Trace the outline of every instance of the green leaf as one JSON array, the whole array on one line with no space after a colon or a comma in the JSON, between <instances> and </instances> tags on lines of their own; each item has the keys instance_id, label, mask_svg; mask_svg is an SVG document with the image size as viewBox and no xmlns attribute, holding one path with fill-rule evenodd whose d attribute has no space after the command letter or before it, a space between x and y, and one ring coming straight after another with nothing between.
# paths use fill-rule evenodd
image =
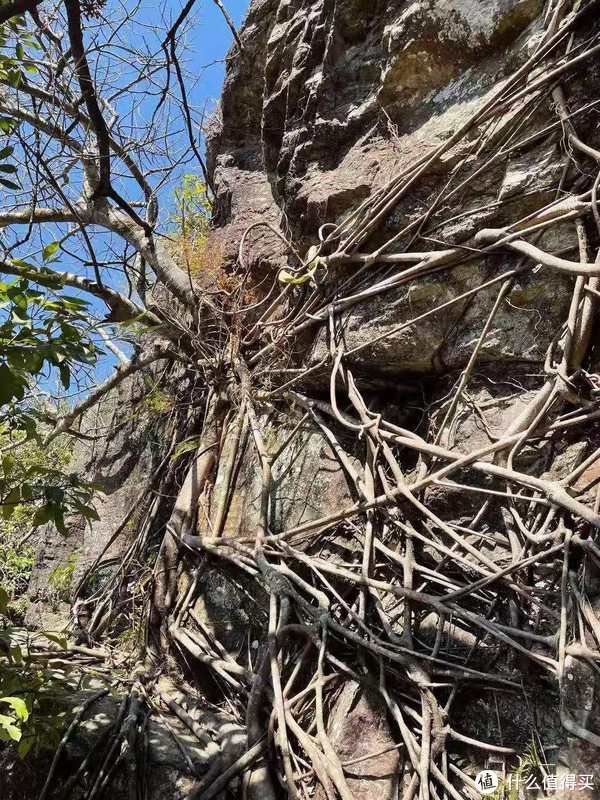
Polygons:
<instances>
[{"instance_id":1,"label":"green leaf","mask_svg":"<svg viewBox=\"0 0 600 800\"><path fill-rule=\"evenodd\" d=\"M201 436L196 436L185 440L177 445L174 450L170 460L174 461L184 454L193 451L197 450L201 442Z\"/></svg>"},{"instance_id":2,"label":"green leaf","mask_svg":"<svg viewBox=\"0 0 600 800\"><path fill-rule=\"evenodd\" d=\"M0 697L0 702L5 703L11 706L17 718L22 722L26 722L29 717L29 712L25 702L22 698L16 697Z\"/></svg>"},{"instance_id":3,"label":"green leaf","mask_svg":"<svg viewBox=\"0 0 600 800\"><path fill-rule=\"evenodd\" d=\"M35 736L31 735L21 739L18 746L18 754L20 758L24 759L27 755L33 746L35 742Z\"/></svg>"},{"instance_id":4,"label":"green leaf","mask_svg":"<svg viewBox=\"0 0 600 800\"><path fill-rule=\"evenodd\" d=\"M70 370L68 364L63 362L64 363L59 364L59 371L61 382L66 391L70 386Z\"/></svg>"},{"instance_id":5,"label":"green leaf","mask_svg":"<svg viewBox=\"0 0 600 800\"><path fill-rule=\"evenodd\" d=\"M21 491L20 487L14 487L2 501L1 509L3 518L6 520L11 518L15 510L21 499Z\"/></svg>"},{"instance_id":6,"label":"green leaf","mask_svg":"<svg viewBox=\"0 0 600 800\"><path fill-rule=\"evenodd\" d=\"M31 527L38 527L42 525L47 523L53 519L53 515L52 508L46 504L38 508L35 513L31 522Z\"/></svg>"},{"instance_id":7,"label":"green leaf","mask_svg":"<svg viewBox=\"0 0 600 800\"><path fill-rule=\"evenodd\" d=\"M3 159L8 157L11 156L14 151L14 146L7 146L1 149L0 150L0 159Z\"/></svg>"},{"instance_id":8,"label":"green leaf","mask_svg":"<svg viewBox=\"0 0 600 800\"><path fill-rule=\"evenodd\" d=\"M9 173L15 173L17 172L17 168L15 165L11 164L3 163L4 164L0 164L0 172Z\"/></svg>"},{"instance_id":9,"label":"green leaf","mask_svg":"<svg viewBox=\"0 0 600 800\"><path fill-rule=\"evenodd\" d=\"M46 498L50 504L61 504L64 500L65 491L61 488L56 486L47 486L44 490L44 494Z\"/></svg>"},{"instance_id":10,"label":"green leaf","mask_svg":"<svg viewBox=\"0 0 600 800\"><path fill-rule=\"evenodd\" d=\"M14 718L0 714L0 739L7 741L13 740L11 741L19 742L22 736L22 732L14 723Z\"/></svg>"},{"instance_id":11,"label":"green leaf","mask_svg":"<svg viewBox=\"0 0 600 800\"><path fill-rule=\"evenodd\" d=\"M8 454L2 458L2 471L4 478L8 477L13 471L15 467L16 461L15 456Z\"/></svg>"},{"instance_id":12,"label":"green leaf","mask_svg":"<svg viewBox=\"0 0 600 800\"><path fill-rule=\"evenodd\" d=\"M82 310L87 308L89 306L89 302L82 298L71 295L63 294L60 298L63 305L67 308L73 308Z\"/></svg>"},{"instance_id":13,"label":"green leaf","mask_svg":"<svg viewBox=\"0 0 600 800\"><path fill-rule=\"evenodd\" d=\"M95 521L99 521L100 518L95 508L87 504L76 498L73 501L73 505L76 510L83 516L88 520Z\"/></svg>"},{"instance_id":14,"label":"green leaf","mask_svg":"<svg viewBox=\"0 0 600 800\"><path fill-rule=\"evenodd\" d=\"M64 536L68 536L68 531L65 524L64 519L64 514L62 509L56 509L54 516L54 522L55 526L60 534Z\"/></svg>"},{"instance_id":15,"label":"green leaf","mask_svg":"<svg viewBox=\"0 0 600 800\"><path fill-rule=\"evenodd\" d=\"M21 188L20 185L12 181L6 179L0 178L0 184L9 189L15 190L19 190Z\"/></svg>"},{"instance_id":16,"label":"green leaf","mask_svg":"<svg viewBox=\"0 0 600 800\"><path fill-rule=\"evenodd\" d=\"M22 78L21 72L13 69L9 71L8 76L8 81L10 85L16 88L21 84Z\"/></svg>"},{"instance_id":17,"label":"green leaf","mask_svg":"<svg viewBox=\"0 0 600 800\"><path fill-rule=\"evenodd\" d=\"M24 367L30 374L34 375L40 372L44 363L43 353L39 351L32 351L24 354Z\"/></svg>"},{"instance_id":18,"label":"green leaf","mask_svg":"<svg viewBox=\"0 0 600 800\"><path fill-rule=\"evenodd\" d=\"M20 325L29 322L29 318L27 314L27 310L16 306L11 313L11 317L12 321Z\"/></svg>"},{"instance_id":19,"label":"green leaf","mask_svg":"<svg viewBox=\"0 0 600 800\"><path fill-rule=\"evenodd\" d=\"M53 258L58 251L60 246L60 242L56 241L50 243L43 248L42 253L43 260L46 262Z\"/></svg>"},{"instance_id":20,"label":"green leaf","mask_svg":"<svg viewBox=\"0 0 600 800\"><path fill-rule=\"evenodd\" d=\"M16 373L5 364L0 364L0 406L10 402L15 398L22 399L24 392L24 378Z\"/></svg>"},{"instance_id":21,"label":"green leaf","mask_svg":"<svg viewBox=\"0 0 600 800\"><path fill-rule=\"evenodd\" d=\"M42 632L42 634L46 639L59 645L63 650L67 650L68 646L68 642L66 638L50 633L46 632Z\"/></svg>"}]
</instances>

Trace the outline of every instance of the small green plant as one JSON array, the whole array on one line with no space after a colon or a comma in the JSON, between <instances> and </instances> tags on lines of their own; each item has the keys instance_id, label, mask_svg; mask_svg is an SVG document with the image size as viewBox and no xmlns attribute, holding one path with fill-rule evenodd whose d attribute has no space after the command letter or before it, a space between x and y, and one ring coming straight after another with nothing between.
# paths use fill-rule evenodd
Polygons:
<instances>
[{"instance_id":1,"label":"small green plant","mask_svg":"<svg viewBox=\"0 0 600 800\"><path fill-rule=\"evenodd\" d=\"M30 604L30 602L26 595L23 594L15 599L9 601L7 607L7 615L14 624L20 625L24 624L25 616Z\"/></svg>"},{"instance_id":2,"label":"small green plant","mask_svg":"<svg viewBox=\"0 0 600 800\"><path fill-rule=\"evenodd\" d=\"M12 599L20 597L25 591L30 577L34 561L34 549L28 545L18 548L9 541L0 540L0 580Z\"/></svg>"},{"instance_id":3,"label":"small green plant","mask_svg":"<svg viewBox=\"0 0 600 800\"><path fill-rule=\"evenodd\" d=\"M77 559L75 555L71 554L68 558L66 563L55 568L50 574L48 578L48 585L51 591L51 597L56 602L60 601L67 602L70 598Z\"/></svg>"},{"instance_id":4,"label":"small green plant","mask_svg":"<svg viewBox=\"0 0 600 800\"><path fill-rule=\"evenodd\" d=\"M215 239L209 240L210 223L212 212L212 203L208 195L206 185L198 175L187 174L182 177L181 182L174 192L174 210L169 219L171 226L170 237L170 249L175 260L203 286L215 287L229 292L238 287L240 282L240 276L232 274L226 270L223 246Z\"/></svg>"},{"instance_id":5,"label":"small green plant","mask_svg":"<svg viewBox=\"0 0 600 800\"><path fill-rule=\"evenodd\" d=\"M182 177L181 184L174 190L174 200L175 210L170 219L179 234L186 238L191 237L206 237L212 210L212 205L208 196L206 184L198 175L186 174Z\"/></svg>"},{"instance_id":6,"label":"small green plant","mask_svg":"<svg viewBox=\"0 0 600 800\"><path fill-rule=\"evenodd\" d=\"M14 697L0 697L0 715L0 740L7 741L20 741L22 737L22 732L21 725L27 721L29 717L29 712L25 702L22 698Z\"/></svg>"},{"instance_id":7,"label":"small green plant","mask_svg":"<svg viewBox=\"0 0 600 800\"><path fill-rule=\"evenodd\" d=\"M13 621L23 620L27 604L25 594L33 566L35 549L28 543L35 527L46 518L55 520L48 508L54 509L60 521L62 510L59 505L52 505L53 491L64 491L70 499L80 503L87 499L87 494L73 486L68 485L69 481L67 469L72 456L72 446L67 436L56 438L47 448L36 439L31 439L0 460L0 496L5 489L8 498L16 487L20 490L20 496L15 496L15 502L0 508L0 583L9 595L8 614ZM11 443L10 432L0 425L0 447ZM28 484L31 489L31 500L24 494L22 488ZM41 500L35 499L38 493Z\"/></svg>"},{"instance_id":8,"label":"small green plant","mask_svg":"<svg viewBox=\"0 0 600 800\"><path fill-rule=\"evenodd\" d=\"M63 534L67 533L65 513L77 513L88 519L97 519L96 512L91 505L94 487L82 480L76 472L69 472L68 468L72 455L72 442L68 436L58 437L45 447L42 436L47 430L46 426L37 424L33 417L39 416L39 409L29 408L29 414L32 418L32 429L14 446L14 431L10 431L10 416L7 423L0 425L0 447L5 447L9 452L0 459L0 540L3 546L14 547L32 529L50 522Z\"/></svg>"},{"instance_id":9,"label":"small green plant","mask_svg":"<svg viewBox=\"0 0 600 800\"><path fill-rule=\"evenodd\" d=\"M158 388L154 388L150 393L146 395L143 401L143 406L148 413L152 415L161 415L170 411L173 407L173 399L166 394L165 392Z\"/></svg>"},{"instance_id":10,"label":"small green plant","mask_svg":"<svg viewBox=\"0 0 600 800\"><path fill-rule=\"evenodd\" d=\"M51 696L64 692L64 676L44 669L30 659L29 644L37 637L50 641L64 649L68 646L66 640L54 634L39 632L24 642L21 629L13 627L9 622L10 606L8 592L0 586L0 674L0 740L12 745L23 759L33 749L37 754L42 750L53 750L58 744L64 729L66 712L56 708Z\"/></svg>"},{"instance_id":11,"label":"small green plant","mask_svg":"<svg viewBox=\"0 0 600 800\"><path fill-rule=\"evenodd\" d=\"M23 728L30 715L30 710L26 702L22 697L12 696L14 687L6 682L7 673L2 670L0 674L0 741L19 743L23 735ZM22 660L20 648L14 648L4 642L4 649L11 664ZM5 617L8 610L9 596L7 591L0 585L0 616Z\"/></svg>"},{"instance_id":12,"label":"small green plant","mask_svg":"<svg viewBox=\"0 0 600 800\"><path fill-rule=\"evenodd\" d=\"M520 787L524 786L531 777L539 779L541 776L542 759L541 761L534 739L530 744L521 756L519 756L519 763L517 767L511 771L510 775L506 781L502 781L494 793L488 797L492 800L519 800L520 792Z\"/></svg>"}]
</instances>

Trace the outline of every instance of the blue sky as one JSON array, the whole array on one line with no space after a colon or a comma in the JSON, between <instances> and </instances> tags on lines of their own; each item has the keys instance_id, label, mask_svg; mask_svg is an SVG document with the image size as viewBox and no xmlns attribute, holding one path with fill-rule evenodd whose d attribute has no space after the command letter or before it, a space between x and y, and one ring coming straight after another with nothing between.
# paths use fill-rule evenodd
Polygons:
<instances>
[{"instance_id":1,"label":"blue sky","mask_svg":"<svg viewBox=\"0 0 600 800\"><path fill-rule=\"evenodd\" d=\"M191 81L187 84L191 102L198 108L206 107L208 112L217 105L221 92L225 71L225 57L233 42L233 36L220 10L213 0L198 0L190 17L192 24L186 39L187 50L184 59L187 70L195 74L195 66L199 66L197 82L193 85ZM223 4L239 29L247 11L249 0L223 0ZM166 0L165 9L171 22L178 16L186 0ZM164 195L160 202L163 209L169 201Z\"/></svg>"},{"instance_id":2,"label":"blue sky","mask_svg":"<svg viewBox=\"0 0 600 800\"><path fill-rule=\"evenodd\" d=\"M199 110L206 108L207 114L218 104L225 72L225 57L233 42L233 36L220 10L213 0L198 0L188 18L189 22L183 46L177 48L181 64L186 76L186 91L190 104L194 109L194 121L199 119ZM153 0L127 0L127 6L135 10L134 29L155 47L178 16L186 0L163 0L159 9ZM163 231L173 206L173 191L179 185L181 176L186 173L200 173L199 167L191 155L187 163L176 168L158 194L161 212L159 228ZM224 0L224 4L239 29L247 11L249 0ZM105 351L106 355L98 360L95 372L96 380L102 381L110 374L116 363L115 356ZM150 116L157 101L154 97L142 102L139 108L143 116ZM187 135L183 130L172 143L176 148L188 149ZM103 315L107 310L102 303L85 295L95 313ZM113 282L112 277L107 275L104 279L121 291L126 291L126 286L121 276ZM60 266L79 273L80 269L76 263L67 263L62 255ZM182 125L182 119L178 115L172 120L174 128ZM101 239L94 237L95 246L101 254ZM129 102L135 102L125 97L122 110L126 111ZM122 349L129 354L130 350L126 343L120 342ZM48 381L54 384L56 379L53 374ZM173 89L177 90L173 79Z\"/></svg>"},{"instance_id":3,"label":"blue sky","mask_svg":"<svg viewBox=\"0 0 600 800\"><path fill-rule=\"evenodd\" d=\"M225 58L233 42L233 36L220 10L213 0L197 0L187 18L185 35L180 37L177 50L180 62L185 75L186 93L193 110L194 124L200 119L200 112L205 109L207 114L218 104L225 72ZM127 29L126 37L136 33L144 38L150 50L160 50L160 42L186 4L186 0L163 0L157 5L155 0L126 0L126 6L131 7L135 14L135 23ZM250 0L222 0L238 30L245 16ZM159 195L161 210L166 211L170 199L168 193L176 183L179 173L195 171L192 157L189 169L175 170L168 185ZM142 102L138 110L149 115L156 105L156 95ZM172 142L175 146L187 147L187 135L182 131L181 135ZM126 115L128 111L128 104L136 102L126 97L119 109ZM176 83L172 77L172 91L178 95ZM174 128L183 119L172 118Z\"/></svg>"},{"instance_id":4,"label":"blue sky","mask_svg":"<svg viewBox=\"0 0 600 800\"><path fill-rule=\"evenodd\" d=\"M190 47L196 53L200 64L206 64L223 59L232 42L232 35L220 11L213 0L202 0L197 3L198 9L195 13L194 18L196 22L189 38ZM218 98L222 84L224 72L224 64L215 64L205 72L197 88L196 101L202 100L213 101ZM248 7L248 0L224 0L225 6L239 28ZM184 3L180 0L168 0L167 7L172 13L175 18Z\"/></svg>"},{"instance_id":5,"label":"blue sky","mask_svg":"<svg viewBox=\"0 0 600 800\"><path fill-rule=\"evenodd\" d=\"M183 41L178 48L181 63L186 72L186 87L190 101L197 107L213 108L219 99L225 72L224 59L233 41L233 36L221 12L213 0L197 0L188 17L188 27ZM156 8L155 0L130 0L137 10L135 15L136 23L148 23L148 28L144 33L147 40L158 42L151 33L160 33L161 38L177 18L186 0L161 0L160 9ZM238 30L246 13L250 0L222 0Z\"/></svg>"}]
</instances>

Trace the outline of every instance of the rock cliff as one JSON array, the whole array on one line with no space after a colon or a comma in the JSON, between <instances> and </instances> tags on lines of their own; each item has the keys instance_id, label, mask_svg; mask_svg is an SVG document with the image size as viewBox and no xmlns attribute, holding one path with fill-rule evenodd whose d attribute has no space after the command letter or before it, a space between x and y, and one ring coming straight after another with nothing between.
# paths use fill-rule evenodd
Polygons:
<instances>
[{"instance_id":1,"label":"rock cliff","mask_svg":"<svg viewBox=\"0 0 600 800\"><path fill-rule=\"evenodd\" d=\"M261 667L257 649L269 626L269 597L304 595L302 609L326 592L336 608L328 635L343 643L328 665L327 738L347 777L315 760L306 777L304 761L294 766L321 800L335 796L365 800L415 796L431 761L437 790L475 797L474 775L491 764L506 772L525 752L558 766L557 774L594 772L599 739L597 658L598 552L592 533L598 526L595 455L600 439L595 413L599 389L594 258L598 245L595 198L600 131L593 105L600 89L598 58L570 65L597 37L597 10L535 0L253 0L228 63L220 110L211 123L207 155L216 197L211 244L223 256L222 271L252 287L251 304L241 335L255 380L257 414L243 417L244 397L224 417L219 460L189 546L216 558L191 570L178 569L178 597L193 597L194 634L172 634L196 659L187 677L213 698L204 645L218 643L218 681L234 687ZM93 534L95 557L164 453L149 457L143 444L134 470L120 476ZM263 525L273 560L297 565L294 587L277 592L252 562L252 542ZM323 616L304 622L307 645L288 654L291 661L310 650ZM277 787L249 782L248 797L275 798ZM318 746L331 758L320 730L303 745L308 754ZM578 797L593 798L599 790L582 789ZM354 648L363 634L371 649ZM302 742L293 717L288 729ZM161 513L168 519L173 495ZM43 578L38 567L32 593Z\"/></svg>"},{"instance_id":2,"label":"rock cliff","mask_svg":"<svg viewBox=\"0 0 600 800\"><path fill-rule=\"evenodd\" d=\"M222 100L220 126L211 132L209 151L216 192L218 226L212 235L223 244L229 268L237 270L240 235L245 233L244 259L257 276L300 264L291 251L302 256L320 242L323 255L360 250L389 256L370 261L334 259L315 274L324 297L343 297L336 320L298 335L287 366L309 368L295 387L313 397L329 396L329 367L336 352L344 351L344 364L367 388L370 410L468 454L488 446L534 405L548 368L548 354L568 318L573 294L573 275L540 266L518 272L499 294L501 276L525 263L519 252L488 250L460 265L402 279L401 252L472 248L478 230L524 226L540 211L585 182L564 143L567 129L558 94L521 91L521 101L499 103L496 114L485 114L495 98L511 98L513 77L547 38L549 16L561 12L540 0L432 0L364 2L360 0L263 2L252 2L241 36L245 48L229 64ZM587 744L567 739L559 719L559 694L535 694L525 710L517 699L497 705L492 724L490 697L464 690L459 724L476 738L499 741L524 753L535 729L542 735L547 759L564 771L593 771ZM310 499L305 517L285 519L287 495L273 501L273 531L289 530L310 516L325 517L346 501L344 483L319 473L332 456L326 447L315 453L310 438L300 438L307 459L291 484ZM332 742L344 760L358 758L392 743L385 714L365 697L358 703L366 709L355 723L358 707L348 717L348 688L340 697L330 719ZM521 469L565 479L594 448L577 435L531 446L514 455ZM382 760L364 761L348 784L355 798L395 797L397 757L388 753ZM469 526L482 510L485 496L467 498L459 490L439 485L427 488L424 501L439 517ZM577 227L567 218L536 233L538 248L578 259ZM597 63L587 63L585 73L568 78L568 113L586 106L600 81ZM254 490L234 488L232 517L254 527L261 483L254 471ZM432 634L447 638L448 652L474 646L475 641L435 619ZM452 392L467 373L469 378L449 429L442 426ZM354 234L366 207L378 221L358 243L343 231L345 222ZM579 136L596 148L599 132L585 113L574 122ZM573 699L572 712L585 727L596 728L591 707ZM395 195L389 189L396 175L409 176ZM501 516L488 524L515 536ZM484 552L497 559L498 548L479 539ZM582 683L593 696L598 684L588 676ZM481 766L489 762L473 749L468 756ZM347 540L333 558L354 550ZM541 64L530 73L530 81L545 70ZM394 200L375 204L386 193ZM341 226L341 247L334 226Z\"/></svg>"}]
</instances>

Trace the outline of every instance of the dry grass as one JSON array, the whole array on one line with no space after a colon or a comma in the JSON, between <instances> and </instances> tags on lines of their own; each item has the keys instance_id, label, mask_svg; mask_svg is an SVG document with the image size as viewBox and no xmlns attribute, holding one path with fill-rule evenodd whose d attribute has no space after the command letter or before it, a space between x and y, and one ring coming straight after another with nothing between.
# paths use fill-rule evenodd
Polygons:
<instances>
[{"instance_id":1,"label":"dry grass","mask_svg":"<svg viewBox=\"0 0 600 800\"><path fill-rule=\"evenodd\" d=\"M194 280L201 288L220 291L230 294L240 287L243 281L243 275L231 271L227 268L223 245L217 240L210 240L205 234L194 237L190 236L180 236L171 242L171 253L181 268L189 272ZM258 301L258 293L248 284L243 293L242 304L247 306Z\"/></svg>"},{"instance_id":2,"label":"dry grass","mask_svg":"<svg viewBox=\"0 0 600 800\"><path fill-rule=\"evenodd\" d=\"M180 236L171 242L172 255L180 266L188 271L195 280L204 288L222 289L226 291L231 291L230 284L233 277L225 269L223 248L219 242L209 241L205 234L200 236Z\"/></svg>"}]
</instances>

